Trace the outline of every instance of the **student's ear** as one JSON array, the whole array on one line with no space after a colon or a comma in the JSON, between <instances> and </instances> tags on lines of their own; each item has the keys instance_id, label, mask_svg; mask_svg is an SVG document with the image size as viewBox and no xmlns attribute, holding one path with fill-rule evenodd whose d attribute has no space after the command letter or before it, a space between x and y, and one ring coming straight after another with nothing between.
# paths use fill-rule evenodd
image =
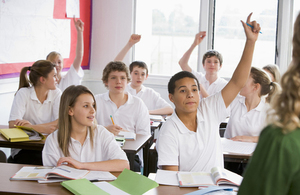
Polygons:
<instances>
[{"instance_id":1,"label":"student's ear","mask_svg":"<svg viewBox=\"0 0 300 195\"><path fill-rule=\"evenodd\" d=\"M73 108L69 106L69 110L68 113L71 117L72 116L74 115Z\"/></svg>"},{"instance_id":2,"label":"student's ear","mask_svg":"<svg viewBox=\"0 0 300 195\"><path fill-rule=\"evenodd\" d=\"M41 76L39 79L39 80L41 83L45 83L46 80L45 77Z\"/></svg>"},{"instance_id":3,"label":"student's ear","mask_svg":"<svg viewBox=\"0 0 300 195\"><path fill-rule=\"evenodd\" d=\"M222 64L220 64L220 66L219 71L222 67Z\"/></svg>"},{"instance_id":4,"label":"student's ear","mask_svg":"<svg viewBox=\"0 0 300 195\"><path fill-rule=\"evenodd\" d=\"M172 103L174 103L174 98L173 100L174 95L170 93L169 94L169 98Z\"/></svg>"},{"instance_id":5,"label":"student's ear","mask_svg":"<svg viewBox=\"0 0 300 195\"><path fill-rule=\"evenodd\" d=\"M146 81L149 75L147 74L145 79Z\"/></svg>"}]
</instances>

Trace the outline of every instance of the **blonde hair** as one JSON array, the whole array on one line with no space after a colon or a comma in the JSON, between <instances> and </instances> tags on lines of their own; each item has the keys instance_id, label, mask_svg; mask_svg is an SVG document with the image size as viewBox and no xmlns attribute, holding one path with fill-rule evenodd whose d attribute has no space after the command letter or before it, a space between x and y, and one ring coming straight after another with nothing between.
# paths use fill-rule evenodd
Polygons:
<instances>
[{"instance_id":1,"label":"blonde hair","mask_svg":"<svg viewBox=\"0 0 300 195\"><path fill-rule=\"evenodd\" d=\"M78 97L82 94L91 94L94 100L94 108L96 112L96 102L94 96L90 90L84 86L80 85L74 86L76 85L72 85L65 89L61 97L59 110L58 129L58 140L59 146L63 153L66 157L69 156L69 147L72 142L71 141L71 134L72 128L71 117L69 114L69 108L74 106L76 102ZM91 146L93 147L93 143L94 131L96 127L96 121L94 121L94 125L90 127L88 127L88 129L90 133Z\"/></svg>"},{"instance_id":2,"label":"blonde hair","mask_svg":"<svg viewBox=\"0 0 300 195\"><path fill-rule=\"evenodd\" d=\"M269 64L265 66L264 65L263 69L271 73L274 78L274 82L280 83L281 76L280 73L278 66L274 64Z\"/></svg>"},{"instance_id":3,"label":"blonde hair","mask_svg":"<svg viewBox=\"0 0 300 195\"><path fill-rule=\"evenodd\" d=\"M261 88L259 95L260 97L264 95L268 95L266 99L267 102L270 102L274 96L278 95L281 90L281 88L278 83L274 82L271 81L269 76L266 72L261 69L255 67L251 67L250 75L253 79L253 82L256 84L260 84Z\"/></svg>"},{"instance_id":4,"label":"blonde hair","mask_svg":"<svg viewBox=\"0 0 300 195\"><path fill-rule=\"evenodd\" d=\"M269 122L270 122L277 126L282 128L283 133L291 132L300 127L300 119L299 121L300 113L300 54L300 13L295 22L294 27L293 44L292 61L287 71L282 77L281 81L282 91L280 95L274 101L272 105L274 112L268 118Z\"/></svg>"},{"instance_id":5,"label":"blonde hair","mask_svg":"<svg viewBox=\"0 0 300 195\"><path fill-rule=\"evenodd\" d=\"M54 61L57 56L60 56L62 58L61 54L55 51L50 52L47 56L46 59L52 62ZM63 59L62 62L63 64Z\"/></svg>"},{"instance_id":6,"label":"blonde hair","mask_svg":"<svg viewBox=\"0 0 300 195\"><path fill-rule=\"evenodd\" d=\"M30 87L30 85L36 86L38 84L40 76L41 77L47 78L49 73L53 70L54 70L55 65L50 62L51 61L45 60L37 60L32 66L28 67L23 67L20 73L19 87L18 90L21 88L26 87ZM28 79L27 72L28 71L30 71L29 76L29 78Z\"/></svg>"},{"instance_id":7,"label":"blonde hair","mask_svg":"<svg viewBox=\"0 0 300 195\"><path fill-rule=\"evenodd\" d=\"M107 83L108 82L109 74L114 71L123 72L127 73L126 74L127 80L127 82L131 82L129 81L131 80L128 67L123 62L119 61L112 61L110 62L109 62L106 66L103 71L102 80L106 87L107 87L105 83Z\"/></svg>"}]
</instances>

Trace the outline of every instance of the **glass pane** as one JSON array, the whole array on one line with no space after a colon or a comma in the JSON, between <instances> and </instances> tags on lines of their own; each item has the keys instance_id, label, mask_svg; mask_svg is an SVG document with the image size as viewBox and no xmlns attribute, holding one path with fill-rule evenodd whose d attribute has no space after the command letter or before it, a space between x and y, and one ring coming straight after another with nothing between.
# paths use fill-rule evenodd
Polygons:
<instances>
[{"instance_id":1,"label":"glass pane","mask_svg":"<svg viewBox=\"0 0 300 195\"><path fill-rule=\"evenodd\" d=\"M300 11L300 1L298 0L294 0L294 18L293 22L294 20L293 25L295 21L295 20L298 15Z\"/></svg>"},{"instance_id":2,"label":"glass pane","mask_svg":"<svg viewBox=\"0 0 300 195\"><path fill-rule=\"evenodd\" d=\"M141 34L142 36L141 41L135 45L135 52L134 59L146 62L148 66L150 74L163 75L172 75L181 70L178 61L190 46L194 39L195 34L198 32L199 26L199 20L200 0L137 0L136 11L136 34ZM192 68L197 69L197 57L199 56L196 48L189 61Z\"/></svg>"},{"instance_id":3,"label":"glass pane","mask_svg":"<svg viewBox=\"0 0 300 195\"><path fill-rule=\"evenodd\" d=\"M219 73L220 77L231 77L233 72L239 61L244 47L245 39L244 31L240 20L246 21L247 16L253 11L253 14L250 20L255 20L260 23L262 30L255 47L254 58L253 56L252 66L262 67L268 64L275 64L275 58L276 35L277 15L277 0L254 0L250 1L232 0L215 0L215 16L214 43L213 47L223 55L223 66Z\"/></svg>"}]
</instances>

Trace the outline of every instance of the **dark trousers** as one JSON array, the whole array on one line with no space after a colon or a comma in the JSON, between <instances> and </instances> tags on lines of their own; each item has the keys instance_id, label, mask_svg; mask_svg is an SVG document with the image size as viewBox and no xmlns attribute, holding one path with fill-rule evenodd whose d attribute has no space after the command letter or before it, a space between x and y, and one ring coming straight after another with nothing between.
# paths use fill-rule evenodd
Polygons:
<instances>
[{"instance_id":1,"label":"dark trousers","mask_svg":"<svg viewBox=\"0 0 300 195\"><path fill-rule=\"evenodd\" d=\"M26 164L39 165L43 165L42 160L42 151L30 150L26 150L22 149L20 152L13 157L11 155L8 159L8 163Z\"/></svg>"}]
</instances>

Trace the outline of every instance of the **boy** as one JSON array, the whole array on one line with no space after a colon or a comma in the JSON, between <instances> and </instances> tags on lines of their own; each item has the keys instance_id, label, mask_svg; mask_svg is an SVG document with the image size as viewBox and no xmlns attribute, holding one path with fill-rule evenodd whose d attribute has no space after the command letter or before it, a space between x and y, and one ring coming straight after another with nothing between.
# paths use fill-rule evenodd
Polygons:
<instances>
[{"instance_id":1,"label":"boy","mask_svg":"<svg viewBox=\"0 0 300 195\"><path fill-rule=\"evenodd\" d=\"M203 73L192 70L188 63L191 54L197 45L199 45L202 41L206 35L206 31L202 31L195 35L195 39L192 45L191 46L179 61L179 64L184 71L192 72L197 78L200 84L200 92L202 97L205 98L216 93L220 91L224 88L227 83L225 79L218 77L218 71L221 69L223 61L222 55L218 52L214 50L210 50L205 53L202 60L202 64L206 72L205 76Z\"/></svg>"},{"instance_id":2,"label":"boy","mask_svg":"<svg viewBox=\"0 0 300 195\"><path fill-rule=\"evenodd\" d=\"M219 124L228 114L227 108L245 84L249 76L255 43L258 37L260 26L254 21L250 22L251 13L247 19L247 23L253 25L253 29L241 20L243 25L247 39L242 57L231 79L222 91L202 100L200 103L199 82L193 74L187 71L183 71L176 74L171 78L168 84L169 97L175 106L175 111L171 117L165 122L161 128L157 143L158 159L158 167L165 170L180 171L189 171L193 172L202 171L210 171L212 167L218 166L223 167L223 156L221 146L221 141L219 138Z\"/></svg>"},{"instance_id":3,"label":"boy","mask_svg":"<svg viewBox=\"0 0 300 195\"><path fill-rule=\"evenodd\" d=\"M163 98L161 98L160 94L151 88L143 86L143 82L147 79L148 75L148 69L146 63L145 63L141 61L134 61L129 66L131 78L132 78L132 82L128 84L127 88L125 89L132 95L141 98L146 105L149 111L149 114L158 115L168 115L173 113L173 109L170 104L166 102ZM132 34L128 42L125 46L120 52L115 59L115 61L122 61L124 58L126 54L132 46L140 40L141 36L140 35Z\"/></svg>"}]
</instances>

